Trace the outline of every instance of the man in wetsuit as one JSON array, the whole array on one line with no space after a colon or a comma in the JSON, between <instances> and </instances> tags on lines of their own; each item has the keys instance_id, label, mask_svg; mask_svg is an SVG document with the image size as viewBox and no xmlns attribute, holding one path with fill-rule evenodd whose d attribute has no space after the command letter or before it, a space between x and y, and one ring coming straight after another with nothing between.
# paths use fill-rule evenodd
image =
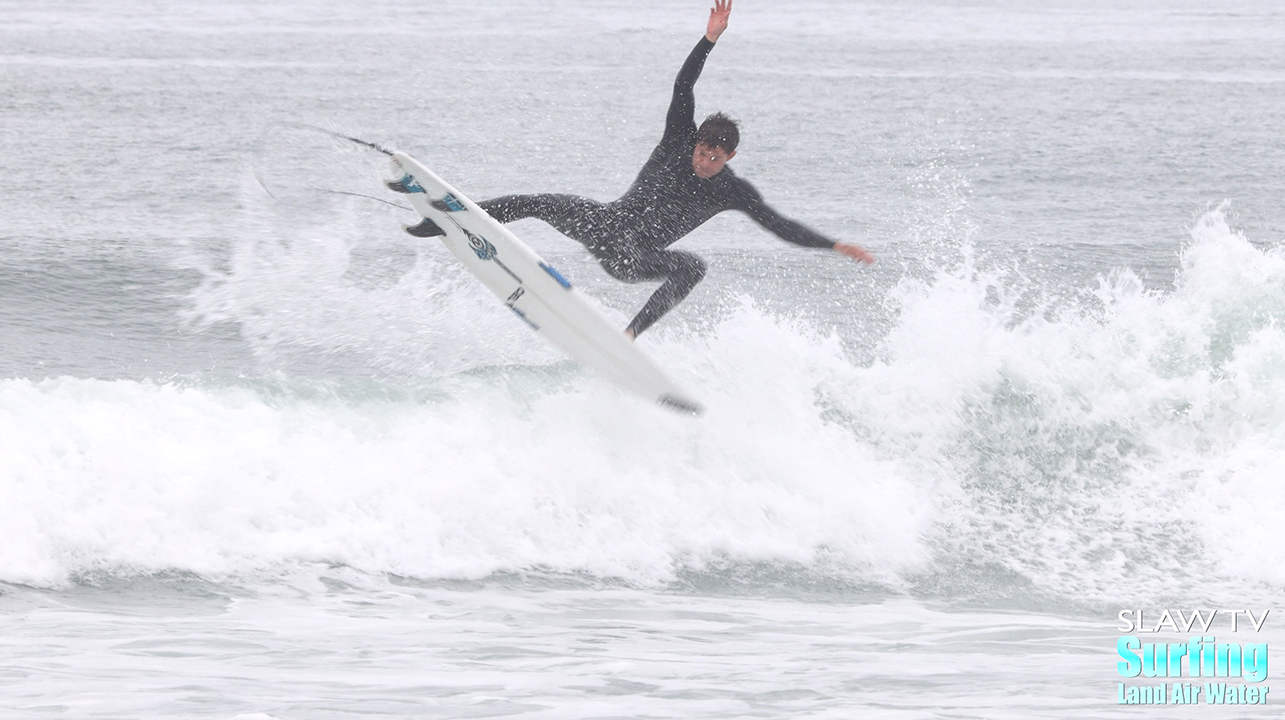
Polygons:
<instances>
[{"instance_id":1,"label":"man in wetsuit","mask_svg":"<svg viewBox=\"0 0 1285 720\"><path fill-rule=\"evenodd\" d=\"M698 129L694 120L694 87L710 50L727 26L732 0L718 0L711 11L706 33L689 55L677 77L662 139L626 193L615 202L603 203L577 196L558 194L512 195L481 202L480 206L502 224L529 217L541 219L562 233L582 243L610 275L622 281L664 280L624 331L633 339L685 298L706 274L706 264L694 254L667 248L718 213L738 209L784 240L804 247L831 248L855 260L871 264L875 258L858 245L834 241L776 212L765 203L756 189L724 165L735 156L739 135L736 122L719 112L708 117ZM433 222L428 220L407 230L413 235L425 237L443 234Z\"/></svg>"}]
</instances>

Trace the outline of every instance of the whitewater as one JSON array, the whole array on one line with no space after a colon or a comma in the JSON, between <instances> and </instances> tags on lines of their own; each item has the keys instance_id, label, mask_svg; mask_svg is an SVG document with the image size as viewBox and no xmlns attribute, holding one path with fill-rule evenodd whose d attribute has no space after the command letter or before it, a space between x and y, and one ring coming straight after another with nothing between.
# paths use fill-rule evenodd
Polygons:
<instances>
[{"instance_id":1,"label":"whitewater","mask_svg":"<svg viewBox=\"0 0 1285 720\"><path fill-rule=\"evenodd\" d=\"M720 216L678 245L708 260L707 280L638 344L708 408L703 417L680 416L613 387L545 345L432 242L400 232L413 215L380 187L383 159L291 123L313 123L412 152L476 200L512 192L572 192L606 200L622 193L658 138L674 72L704 27L704 5L498 1L476 8L348 1L142 5L125 2L2 3L0 241L0 716L19 718L683 717L944 718L1282 717L1275 705L1135 707L1117 699L1118 673L1121 610L1271 609L1261 631L1216 627L1219 642L1285 643L1285 488L1285 180L1285 154L1269 121L1284 111L1283 13L1267 2L1089 3L1070 11L1029 3L741 2L697 87L698 115L725 108L744 123L735 167L787 215L876 253L872 268L781 243L742 217ZM653 288L612 281L583 250L538 221L511 226L624 326ZM1143 642L1187 642L1177 631L1144 636Z\"/></svg>"}]
</instances>

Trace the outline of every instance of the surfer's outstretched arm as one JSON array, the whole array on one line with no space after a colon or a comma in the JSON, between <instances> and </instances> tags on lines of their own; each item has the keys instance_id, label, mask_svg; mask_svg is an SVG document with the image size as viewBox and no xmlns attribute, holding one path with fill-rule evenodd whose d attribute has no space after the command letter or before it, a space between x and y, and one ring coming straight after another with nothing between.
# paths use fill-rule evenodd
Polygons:
<instances>
[{"instance_id":1,"label":"surfer's outstretched arm","mask_svg":"<svg viewBox=\"0 0 1285 720\"><path fill-rule=\"evenodd\" d=\"M869 264L874 263L874 256L857 244L832 240L800 223L784 216L766 203L759 192L749 183L742 179L736 178L740 196L738 209L743 211L758 224L787 242L805 247L830 248L851 259Z\"/></svg>"},{"instance_id":2,"label":"surfer's outstretched arm","mask_svg":"<svg viewBox=\"0 0 1285 720\"><path fill-rule=\"evenodd\" d=\"M717 40L726 29L731 9L731 0L716 0L715 7L711 9L706 33L689 54L676 78L670 106L667 115L664 139L667 140L693 133L695 127L694 114L695 110L694 87L701 73L707 56Z\"/></svg>"}]
</instances>

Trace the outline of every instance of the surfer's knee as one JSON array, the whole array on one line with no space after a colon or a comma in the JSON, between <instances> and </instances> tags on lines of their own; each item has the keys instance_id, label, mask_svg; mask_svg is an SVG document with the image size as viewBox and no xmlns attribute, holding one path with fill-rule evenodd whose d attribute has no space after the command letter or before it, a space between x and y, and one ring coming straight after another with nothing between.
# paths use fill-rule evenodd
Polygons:
<instances>
[{"instance_id":1,"label":"surfer's knee","mask_svg":"<svg viewBox=\"0 0 1285 720\"><path fill-rule=\"evenodd\" d=\"M672 277L691 287L697 284L705 277L707 270L707 264L700 258L694 255L683 254L683 261L680 267Z\"/></svg>"},{"instance_id":2,"label":"surfer's knee","mask_svg":"<svg viewBox=\"0 0 1285 720\"><path fill-rule=\"evenodd\" d=\"M707 265L704 260L698 257L694 257L695 262L693 272L695 273L696 281L698 282L705 277L707 270Z\"/></svg>"}]
</instances>

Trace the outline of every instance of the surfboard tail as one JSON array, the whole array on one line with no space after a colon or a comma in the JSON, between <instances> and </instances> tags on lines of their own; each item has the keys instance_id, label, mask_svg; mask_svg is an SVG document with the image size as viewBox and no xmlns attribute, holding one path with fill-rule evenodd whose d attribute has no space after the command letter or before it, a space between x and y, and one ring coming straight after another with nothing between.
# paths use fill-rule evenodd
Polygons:
<instances>
[{"instance_id":1,"label":"surfboard tail","mask_svg":"<svg viewBox=\"0 0 1285 720\"><path fill-rule=\"evenodd\" d=\"M672 394L666 394L659 397L658 401L661 405L677 411L693 415L701 415L704 411L704 407L697 402Z\"/></svg>"}]
</instances>

